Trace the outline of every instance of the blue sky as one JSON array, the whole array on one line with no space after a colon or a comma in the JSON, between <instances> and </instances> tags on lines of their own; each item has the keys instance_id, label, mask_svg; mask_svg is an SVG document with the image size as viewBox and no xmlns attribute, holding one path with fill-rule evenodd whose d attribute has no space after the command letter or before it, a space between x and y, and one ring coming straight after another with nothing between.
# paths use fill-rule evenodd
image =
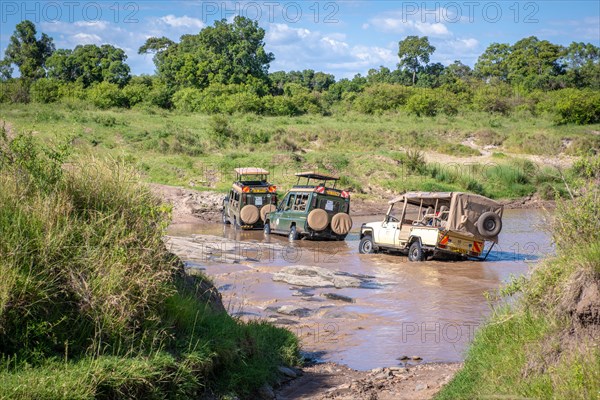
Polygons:
<instances>
[{"instance_id":1,"label":"blue sky","mask_svg":"<svg viewBox=\"0 0 600 400\"><path fill-rule=\"evenodd\" d=\"M53 37L57 48L72 48L79 44L112 44L125 49L133 74L152 74L154 69L151 56L137 54L137 50L149 36L166 36L177 41L182 34L194 34L217 19L231 19L238 14L257 20L266 31L266 46L276 57L269 71L311 69L333 73L338 78L351 77L382 65L394 69L397 63L398 42L408 35L428 36L437 49L430 61L448 64L456 60L472 66L489 44L494 42L511 43L531 35L563 45L576 41L590 42L600 47L600 1L440 1L436 2L406 1L177 1L168 2L148 1L40 1L4 1L0 2L0 50L3 54L16 24L24 19L35 21L38 30Z\"/></svg>"}]
</instances>

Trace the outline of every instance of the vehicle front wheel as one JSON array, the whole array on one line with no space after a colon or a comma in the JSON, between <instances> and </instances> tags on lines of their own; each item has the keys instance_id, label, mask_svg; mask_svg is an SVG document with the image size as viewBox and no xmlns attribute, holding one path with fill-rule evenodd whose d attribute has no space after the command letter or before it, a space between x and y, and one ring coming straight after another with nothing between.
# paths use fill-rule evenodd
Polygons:
<instances>
[{"instance_id":1,"label":"vehicle front wheel","mask_svg":"<svg viewBox=\"0 0 600 400\"><path fill-rule=\"evenodd\" d=\"M288 235L289 240L292 241L298 240L298 236L296 228L296 226L292 226Z\"/></svg>"},{"instance_id":2,"label":"vehicle front wheel","mask_svg":"<svg viewBox=\"0 0 600 400\"><path fill-rule=\"evenodd\" d=\"M359 247L359 253L364 254L370 254L375 252L373 243L372 238L371 236L365 236L360 240Z\"/></svg>"},{"instance_id":3,"label":"vehicle front wheel","mask_svg":"<svg viewBox=\"0 0 600 400\"><path fill-rule=\"evenodd\" d=\"M267 223L265 223L264 228L264 235L267 236L271 234L271 230L270 225L267 221Z\"/></svg>"},{"instance_id":4,"label":"vehicle front wheel","mask_svg":"<svg viewBox=\"0 0 600 400\"><path fill-rule=\"evenodd\" d=\"M417 262L422 261L423 261L423 252L420 244L417 240L411 244L411 245L409 249L408 256L409 261Z\"/></svg>"}]
</instances>

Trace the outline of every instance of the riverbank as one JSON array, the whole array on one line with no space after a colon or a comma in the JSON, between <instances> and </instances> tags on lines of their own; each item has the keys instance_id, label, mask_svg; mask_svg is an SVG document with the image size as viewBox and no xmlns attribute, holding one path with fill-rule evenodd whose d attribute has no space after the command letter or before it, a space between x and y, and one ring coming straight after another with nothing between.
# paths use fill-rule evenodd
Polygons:
<instances>
[{"instance_id":1,"label":"riverbank","mask_svg":"<svg viewBox=\"0 0 600 400\"><path fill-rule=\"evenodd\" d=\"M265 388L279 381L281 367L298 363L298 341L292 333L263 321L242 321L227 315L218 292L204 274L187 275L182 262L165 248L163 238L169 219L168 207L153 195L135 172L115 162L88 157L75 158L64 168L65 150L39 146L29 135L10 138L0 134L0 294L0 399L43 399L188 398L234 396L253 399Z\"/></svg>"}]
</instances>

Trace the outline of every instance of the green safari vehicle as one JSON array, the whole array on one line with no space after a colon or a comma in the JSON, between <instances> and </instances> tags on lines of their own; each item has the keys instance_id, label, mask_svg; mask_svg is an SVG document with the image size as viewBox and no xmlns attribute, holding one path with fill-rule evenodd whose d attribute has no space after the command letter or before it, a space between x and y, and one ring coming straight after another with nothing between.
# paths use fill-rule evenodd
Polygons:
<instances>
[{"instance_id":1,"label":"green safari vehicle","mask_svg":"<svg viewBox=\"0 0 600 400\"><path fill-rule=\"evenodd\" d=\"M352 227L352 221L349 215L350 207L350 195L348 191L336 189L335 184L340 178L316 172L303 172L295 174L299 181L288 192L275 210L267 215L264 225L264 232L266 236L272 233L287 235L291 241L303 238L331 240L344 240ZM306 184L300 185L300 179L306 179ZM327 182L335 182L331 187L327 186Z\"/></svg>"},{"instance_id":2,"label":"green safari vehicle","mask_svg":"<svg viewBox=\"0 0 600 400\"><path fill-rule=\"evenodd\" d=\"M236 229L262 229L267 214L276 209L277 198L276 186L270 184L267 180L269 173L268 171L260 168L235 168L236 178L228 195L224 198L222 217L224 224L233 224Z\"/></svg>"}]
</instances>

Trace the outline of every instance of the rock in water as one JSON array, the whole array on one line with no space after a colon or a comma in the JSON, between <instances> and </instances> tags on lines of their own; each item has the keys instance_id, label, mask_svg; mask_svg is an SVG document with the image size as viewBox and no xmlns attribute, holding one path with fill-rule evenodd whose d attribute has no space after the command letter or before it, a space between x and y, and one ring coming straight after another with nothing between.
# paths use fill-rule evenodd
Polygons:
<instances>
[{"instance_id":1,"label":"rock in water","mask_svg":"<svg viewBox=\"0 0 600 400\"><path fill-rule=\"evenodd\" d=\"M321 295L326 298L332 300L336 300L351 303L355 303L355 301L353 298L346 296L333 293L325 293Z\"/></svg>"},{"instance_id":2,"label":"rock in water","mask_svg":"<svg viewBox=\"0 0 600 400\"><path fill-rule=\"evenodd\" d=\"M323 268L314 266L292 266L284 268L273 276L273 281L278 281L285 282L292 285L310 287L334 287L338 288L353 287L361 287L362 280L356 277L346 275Z\"/></svg>"}]
</instances>

